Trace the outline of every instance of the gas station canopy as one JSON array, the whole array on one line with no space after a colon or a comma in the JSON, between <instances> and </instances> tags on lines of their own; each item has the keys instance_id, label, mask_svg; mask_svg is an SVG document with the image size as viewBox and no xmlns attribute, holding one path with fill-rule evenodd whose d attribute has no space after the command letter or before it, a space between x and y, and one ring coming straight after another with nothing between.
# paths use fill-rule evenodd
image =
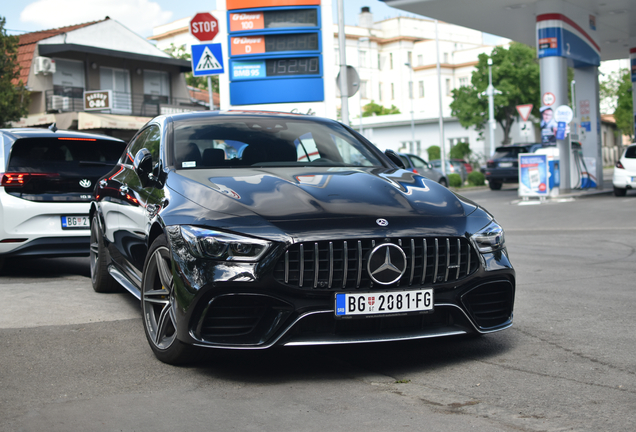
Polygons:
<instances>
[{"instance_id":1,"label":"gas station canopy","mask_svg":"<svg viewBox=\"0 0 636 432\"><path fill-rule=\"evenodd\" d=\"M579 9L580 13L592 16L590 24L591 31L600 48L602 61L629 58L630 48L636 47L636 0L561 0L561 2L552 0L533 1L513 0L383 0L387 5L402 10L504 37L536 47L536 18L539 5L547 3L558 7L559 3Z\"/></svg>"}]
</instances>

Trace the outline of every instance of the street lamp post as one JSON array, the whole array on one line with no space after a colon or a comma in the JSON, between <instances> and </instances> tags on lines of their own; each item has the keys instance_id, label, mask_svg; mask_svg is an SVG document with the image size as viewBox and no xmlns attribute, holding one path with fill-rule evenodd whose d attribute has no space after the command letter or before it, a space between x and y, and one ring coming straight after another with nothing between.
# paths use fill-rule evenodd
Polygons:
<instances>
[{"instance_id":1,"label":"street lamp post","mask_svg":"<svg viewBox=\"0 0 636 432\"><path fill-rule=\"evenodd\" d=\"M409 68L409 92L410 102L411 124L412 146L410 150L411 152L416 153L420 156L418 152L416 152L415 143L414 117L414 110L413 103L414 95L413 70L412 65L409 61L404 64Z\"/></svg>"},{"instance_id":2,"label":"street lamp post","mask_svg":"<svg viewBox=\"0 0 636 432\"><path fill-rule=\"evenodd\" d=\"M362 79L360 79L360 87L358 90L359 98L358 96L359 106L359 131L361 135L363 135L362 110L362 96L361 87ZM360 44L362 42L368 42L370 39L367 37L362 37L357 40L358 60L358 67L361 76L362 70Z\"/></svg>"},{"instance_id":3,"label":"street lamp post","mask_svg":"<svg viewBox=\"0 0 636 432\"><path fill-rule=\"evenodd\" d=\"M489 58L487 62L488 62L489 74L489 85L487 89L486 93L488 97L489 111L490 145L490 155L493 156L495 147L494 141L494 137L496 125L494 115L494 98L495 90L492 84L492 58Z\"/></svg>"}]
</instances>

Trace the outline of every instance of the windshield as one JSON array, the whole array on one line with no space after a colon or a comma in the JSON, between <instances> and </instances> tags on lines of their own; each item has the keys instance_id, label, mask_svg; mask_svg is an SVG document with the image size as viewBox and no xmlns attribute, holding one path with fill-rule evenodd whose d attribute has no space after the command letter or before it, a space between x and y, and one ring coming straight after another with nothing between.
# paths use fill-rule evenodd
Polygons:
<instances>
[{"instance_id":1,"label":"windshield","mask_svg":"<svg viewBox=\"0 0 636 432\"><path fill-rule=\"evenodd\" d=\"M309 120L289 118L270 118L242 116L229 119L223 118L187 119L174 122L174 164L177 169L189 169L258 166L291 166L308 165L371 167L383 165L377 156L366 146L349 133L345 128L336 123L321 123Z\"/></svg>"}]
</instances>

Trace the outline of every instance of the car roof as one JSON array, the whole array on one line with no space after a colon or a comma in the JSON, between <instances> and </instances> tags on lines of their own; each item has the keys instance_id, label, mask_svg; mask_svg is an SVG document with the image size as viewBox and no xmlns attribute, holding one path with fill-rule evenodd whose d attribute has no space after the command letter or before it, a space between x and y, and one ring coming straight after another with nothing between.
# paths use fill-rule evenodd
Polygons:
<instances>
[{"instance_id":1,"label":"car roof","mask_svg":"<svg viewBox=\"0 0 636 432\"><path fill-rule=\"evenodd\" d=\"M285 112L266 111L234 110L226 111L200 111L169 114L156 117L154 120L169 119L173 121L186 120L191 120L203 118L238 118L252 118L256 117L265 119L269 119L308 120L323 123L338 123L330 119L308 115Z\"/></svg>"},{"instance_id":2,"label":"car roof","mask_svg":"<svg viewBox=\"0 0 636 432\"><path fill-rule=\"evenodd\" d=\"M58 130L54 132L47 128L9 128L7 129L0 129L0 133L1 133L15 140L27 138L86 138L104 140L116 142L126 142L121 139L104 135L83 132L64 130Z\"/></svg>"}]
</instances>

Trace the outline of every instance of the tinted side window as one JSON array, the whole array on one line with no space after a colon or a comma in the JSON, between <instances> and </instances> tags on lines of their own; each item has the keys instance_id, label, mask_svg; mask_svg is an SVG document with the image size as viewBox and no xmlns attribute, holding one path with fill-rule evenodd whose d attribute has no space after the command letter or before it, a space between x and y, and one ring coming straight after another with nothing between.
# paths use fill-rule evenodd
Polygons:
<instances>
[{"instance_id":1,"label":"tinted side window","mask_svg":"<svg viewBox=\"0 0 636 432\"><path fill-rule=\"evenodd\" d=\"M140 133L134 141L128 146L127 154L128 162L125 163L131 164L139 150L145 148L152 154L153 163L156 163L159 159L159 154L160 140L161 136L159 127L155 125L152 125Z\"/></svg>"}]
</instances>

